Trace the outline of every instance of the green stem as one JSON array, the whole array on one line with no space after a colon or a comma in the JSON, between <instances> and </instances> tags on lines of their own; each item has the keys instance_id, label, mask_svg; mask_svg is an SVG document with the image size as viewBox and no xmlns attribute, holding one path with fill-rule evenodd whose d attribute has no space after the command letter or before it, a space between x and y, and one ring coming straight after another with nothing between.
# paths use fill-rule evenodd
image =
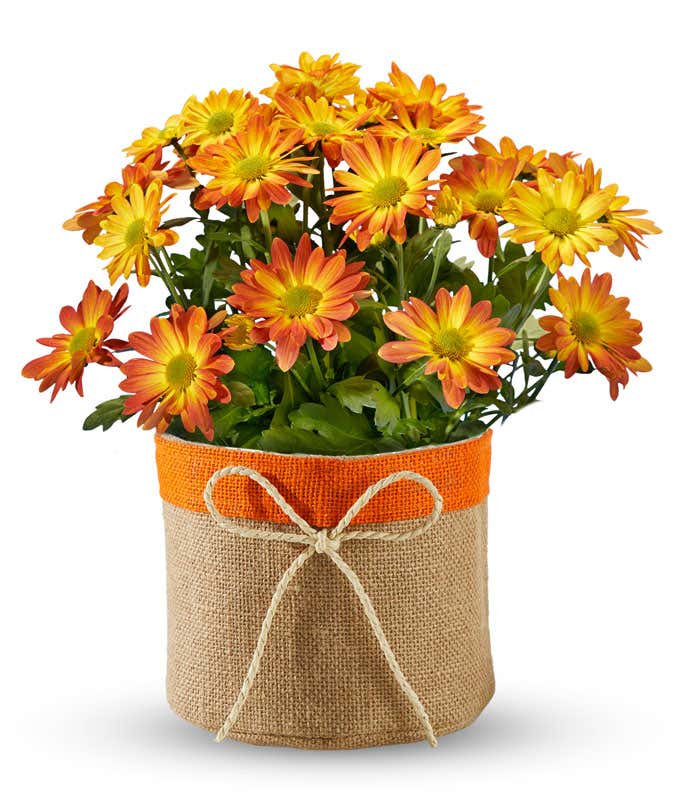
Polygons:
<instances>
[{"instance_id":1,"label":"green stem","mask_svg":"<svg viewBox=\"0 0 680 794\"><path fill-rule=\"evenodd\" d=\"M309 398L314 399L314 396L301 376L296 370L294 366L287 374L291 374L305 393Z\"/></svg>"},{"instance_id":2,"label":"green stem","mask_svg":"<svg viewBox=\"0 0 680 794\"><path fill-rule=\"evenodd\" d=\"M308 354L315 376L318 381L319 388L323 388L325 385L325 379L322 373L313 342L311 338L307 338L306 347Z\"/></svg>"},{"instance_id":3,"label":"green stem","mask_svg":"<svg viewBox=\"0 0 680 794\"><path fill-rule=\"evenodd\" d=\"M418 224L418 233L421 234L427 229L427 223L425 218L423 217L419 217Z\"/></svg>"},{"instance_id":4,"label":"green stem","mask_svg":"<svg viewBox=\"0 0 680 794\"><path fill-rule=\"evenodd\" d=\"M426 303L430 302L433 296L441 264L442 257L435 257L433 265L433 270L425 295L424 300Z\"/></svg>"},{"instance_id":5,"label":"green stem","mask_svg":"<svg viewBox=\"0 0 680 794\"><path fill-rule=\"evenodd\" d=\"M405 418L411 418L411 409L409 397L405 391L402 391L401 394L402 403L404 411Z\"/></svg>"},{"instance_id":6,"label":"green stem","mask_svg":"<svg viewBox=\"0 0 680 794\"><path fill-rule=\"evenodd\" d=\"M150 249L150 256L156 265L156 273L163 281L174 302L180 305L184 308L187 308L186 297L181 295L176 289L172 279L172 275L166 268L163 262L160 251L164 252L167 257L168 255L162 246L160 249Z\"/></svg>"},{"instance_id":7,"label":"green stem","mask_svg":"<svg viewBox=\"0 0 680 794\"><path fill-rule=\"evenodd\" d=\"M541 276L532 296L521 312L515 325L514 330L518 331L522 328L534 311L539 297L552 277L551 271L545 266L544 271Z\"/></svg>"},{"instance_id":8,"label":"green stem","mask_svg":"<svg viewBox=\"0 0 680 794\"><path fill-rule=\"evenodd\" d=\"M322 246L326 255L330 254L328 235L329 230L327 221L323 217L325 206L324 202L325 198L325 189L324 160L323 155L319 156L319 172L317 177L318 189L318 199L320 226L322 241Z\"/></svg>"},{"instance_id":9,"label":"green stem","mask_svg":"<svg viewBox=\"0 0 680 794\"><path fill-rule=\"evenodd\" d=\"M535 401L551 375L553 374L559 363L559 362L556 356L551 362L543 376L533 385L529 401L531 402Z\"/></svg>"},{"instance_id":10,"label":"green stem","mask_svg":"<svg viewBox=\"0 0 680 794\"><path fill-rule=\"evenodd\" d=\"M262 223L265 241L265 257L268 263L271 262L271 257L272 235L268 210L262 209L260 214L261 222Z\"/></svg>"},{"instance_id":11,"label":"green stem","mask_svg":"<svg viewBox=\"0 0 680 794\"><path fill-rule=\"evenodd\" d=\"M403 244L399 243L396 245L397 253L396 265L397 273L397 289L400 303L405 300L405 285L404 262L404 257Z\"/></svg>"}]
</instances>

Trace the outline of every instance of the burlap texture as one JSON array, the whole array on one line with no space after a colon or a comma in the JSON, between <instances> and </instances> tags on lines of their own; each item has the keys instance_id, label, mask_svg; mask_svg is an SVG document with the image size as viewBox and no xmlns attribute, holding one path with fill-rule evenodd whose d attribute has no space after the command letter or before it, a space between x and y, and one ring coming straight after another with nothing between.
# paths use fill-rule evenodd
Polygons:
<instances>
[{"instance_id":1,"label":"burlap texture","mask_svg":"<svg viewBox=\"0 0 680 794\"><path fill-rule=\"evenodd\" d=\"M316 749L339 749L422 740L422 727L389 671L357 599L341 572L324 555L314 555L293 580L276 616L259 675L230 737L248 742ZM462 728L475 719L494 693L494 681L488 631L487 569L487 499L475 505L443 514L439 522L422 536L405 542L347 541L339 551L359 577L370 596L389 641L404 672L423 703L438 736ZM166 531L168 584L168 660L167 693L170 706L186 720L213 731L221 726L236 697L252 655L263 618L280 576L302 547L237 537L221 529L209 515L177 506L163 501ZM420 518L370 525L370 529L409 529L423 522ZM280 529L280 524L240 517L238 524L267 529Z\"/></svg>"}]
</instances>

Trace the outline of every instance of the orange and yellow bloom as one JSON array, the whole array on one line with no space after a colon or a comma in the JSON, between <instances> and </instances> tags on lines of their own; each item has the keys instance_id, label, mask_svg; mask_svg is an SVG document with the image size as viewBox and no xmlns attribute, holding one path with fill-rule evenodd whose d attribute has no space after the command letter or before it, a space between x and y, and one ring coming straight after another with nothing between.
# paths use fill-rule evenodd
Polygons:
<instances>
[{"instance_id":1,"label":"orange and yellow bloom","mask_svg":"<svg viewBox=\"0 0 680 794\"><path fill-rule=\"evenodd\" d=\"M220 353L222 341L219 335L212 332L205 310L201 307L192 306L185 310L177 304L173 304L168 318L152 317L150 325L151 333L137 332L130 334L130 346L144 357L132 359L120 367L126 378L120 385L121 389L130 395L125 402L123 413L129 416L139 412L138 425L146 429L156 427L160 433L167 428L173 416L179 416L186 430L193 433L198 427L208 440L213 440L214 431L208 405L212 401L223 403L230 402L230 391L220 378L232 370L234 363L231 357Z\"/></svg>"},{"instance_id":2,"label":"orange and yellow bloom","mask_svg":"<svg viewBox=\"0 0 680 794\"><path fill-rule=\"evenodd\" d=\"M372 115L372 111L368 110L361 113L350 110L340 111L332 105L323 97L317 100L307 97L302 101L280 93L275 100L282 113L279 117L282 128L302 131L302 142L311 150L317 142L321 143L324 156L332 167L336 167L342 158L341 147L343 143L361 136L360 128Z\"/></svg>"},{"instance_id":3,"label":"orange and yellow bloom","mask_svg":"<svg viewBox=\"0 0 680 794\"><path fill-rule=\"evenodd\" d=\"M255 326L255 321L247 315L243 314L234 314L227 317L224 322L225 327L219 332L227 348L238 351L253 349L258 344L252 338L251 333Z\"/></svg>"},{"instance_id":4,"label":"orange and yellow bloom","mask_svg":"<svg viewBox=\"0 0 680 794\"><path fill-rule=\"evenodd\" d=\"M284 205L293 197L285 185L292 184L305 187L312 185L298 174L314 174L318 171L307 164L311 157L289 157L299 142L302 134L299 129L284 135L280 133L280 122L274 121L267 126L261 114L250 118L247 128L219 145L208 145L188 161L197 171L214 177L200 192L195 201L196 208L207 209L212 206L220 207L227 203L234 208L245 203L248 220L254 224L262 210L267 210L272 203Z\"/></svg>"},{"instance_id":5,"label":"orange and yellow bloom","mask_svg":"<svg viewBox=\"0 0 680 794\"><path fill-rule=\"evenodd\" d=\"M473 147L480 155L500 160L513 159L517 161L519 172L524 173L534 173L543 164L546 156L546 150L536 150L528 145L518 147L512 139L507 136L501 137L498 148L484 138L477 136L473 142Z\"/></svg>"},{"instance_id":6,"label":"orange and yellow bloom","mask_svg":"<svg viewBox=\"0 0 680 794\"><path fill-rule=\"evenodd\" d=\"M368 90L377 102L391 102L395 108L397 103L401 103L407 110L412 110L418 106L429 105L437 120L453 120L467 116L472 110L478 110L480 106L470 105L464 93L446 97L447 88L445 84L437 84L432 75L425 75L419 87L412 78L398 68L397 64L392 62L392 69L389 75L389 82L380 82Z\"/></svg>"},{"instance_id":7,"label":"orange and yellow bloom","mask_svg":"<svg viewBox=\"0 0 680 794\"><path fill-rule=\"evenodd\" d=\"M293 259L287 245L279 238L274 240L271 252L272 261L270 265L255 259L251 260L251 268L242 272L242 282L233 286L234 295L228 298L228 303L257 321L249 336L258 343L273 342L276 346L276 360L281 370L288 371L294 364L301 348L308 338L317 340L325 350L333 350L339 343L350 340L350 332L343 323L358 311L357 301L368 294L363 289L369 281L369 274L360 271L364 262L345 263L345 251L339 251L326 257L322 248L312 248L310 237L306 234L301 238Z\"/></svg>"},{"instance_id":8,"label":"orange and yellow bloom","mask_svg":"<svg viewBox=\"0 0 680 794\"><path fill-rule=\"evenodd\" d=\"M540 168L537 174L537 187L533 188L518 182L514 182L513 193L503 210L503 217L516 226L503 234L516 243L532 242L545 264L553 274L564 264L572 265L576 255L585 265L590 265L587 254L598 249L602 245L611 245L617 239L617 233L598 220L611 208L616 186L587 193L585 177L570 170L559 180Z\"/></svg>"},{"instance_id":9,"label":"orange and yellow bloom","mask_svg":"<svg viewBox=\"0 0 680 794\"><path fill-rule=\"evenodd\" d=\"M419 141L426 146L439 146L444 143L459 142L480 130L484 127L481 116L468 112L466 108L455 118L443 117L435 111L432 105L426 102L418 104L410 112L402 102L396 101L393 108L397 120L380 119L381 123L372 129L373 134L398 139L408 137Z\"/></svg>"},{"instance_id":10,"label":"orange and yellow bloom","mask_svg":"<svg viewBox=\"0 0 680 794\"><path fill-rule=\"evenodd\" d=\"M329 222L340 225L349 220L344 239L356 231L357 243L360 250L367 248L373 235L379 232L390 235L397 242L402 243L406 238L405 218L407 214L432 217L427 202L429 187L435 180L427 178L440 161L440 151L431 150L425 151L420 143L412 139L395 140L383 139L379 141L371 133L366 133L361 143L348 143L342 146L343 157L353 172L337 170L333 174L340 186L334 188L335 192L345 194L326 201L334 209Z\"/></svg>"},{"instance_id":11,"label":"orange and yellow bloom","mask_svg":"<svg viewBox=\"0 0 680 794\"><path fill-rule=\"evenodd\" d=\"M181 116L177 115L173 115L166 122L164 128L148 127L143 130L140 137L123 150L137 162L145 158L150 154L155 153L159 146L162 148L169 145L173 140L181 137L183 133Z\"/></svg>"},{"instance_id":12,"label":"orange and yellow bloom","mask_svg":"<svg viewBox=\"0 0 680 794\"><path fill-rule=\"evenodd\" d=\"M434 194L432 202L432 210L433 218L436 224L443 227L453 227L460 221L463 211L463 206L461 201L456 197L448 184L444 183L441 187L439 191Z\"/></svg>"},{"instance_id":13,"label":"orange and yellow bloom","mask_svg":"<svg viewBox=\"0 0 680 794\"><path fill-rule=\"evenodd\" d=\"M604 217L603 225L617 234L617 239L609 246L609 250L617 256L622 256L626 248L634 258L639 261L640 257L638 245L646 246L641 237L644 235L661 233L661 229L656 226L650 219L639 217L646 214L648 210L625 208L629 201L628 196L615 196L609 208Z\"/></svg>"},{"instance_id":14,"label":"orange and yellow bloom","mask_svg":"<svg viewBox=\"0 0 680 794\"><path fill-rule=\"evenodd\" d=\"M551 304L560 312L560 316L548 315L540 318L539 323L547 333L536 342L537 349L553 356L565 364L565 375L568 379L578 370L588 372L591 362L609 381L612 400L617 398L620 385L626 387L630 373L651 371L651 365L635 348L641 341L642 324L631 317L627 308L630 301L626 298L617 298L611 294L612 279L610 274L596 275L591 279L590 271L585 270L580 283L574 278L560 277L557 289L550 288Z\"/></svg>"},{"instance_id":15,"label":"orange and yellow bloom","mask_svg":"<svg viewBox=\"0 0 680 794\"><path fill-rule=\"evenodd\" d=\"M223 143L232 136L246 127L248 120L258 105L258 100L242 90L230 91L222 89L218 92L212 91L200 102L195 95L189 98L186 102L180 115L180 121L184 135L183 147L195 146L202 147L212 144Z\"/></svg>"},{"instance_id":16,"label":"orange and yellow bloom","mask_svg":"<svg viewBox=\"0 0 680 794\"><path fill-rule=\"evenodd\" d=\"M435 310L416 297L402 303L403 309L384 314L384 322L394 332L409 339L385 343L379 350L380 358L393 363L405 363L428 357L428 361L424 371L425 375L436 373L441 383L445 399L452 408L458 408L465 398L466 388L481 395L500 388L500 379L492 367L512 361L514 354L508 347L514 339L514 332L500 326L500 319L491 316L491 302L484 300L472 305L470 289L465 285L453 296L444 288L439 289L435 298Z\"/></svg>"},{"instance_id":17,"label":"orange and yellow bloom","mask_svg":"<svg viewBox=\"0 0 680 794\"><path fill-rule=\"evenodd\" d=\"M121 276L127 279L134 268L140 286L147 286L151 272L149 262L150 248L175 244L179 238L174 230L160 228L161 216L167 209L167 203L172 195L161 201L162 183L155 179L144 192L138 183L131 185L127 197L115 196L111 201L112 213L101 222L102 233L93 241L103 249L98 255L100 259L111 260L107 266L111 285Z\"/></svg>"},{"instance_id":18,"label":"orange and yellow bloom","mask_svg":"<svg viewBox=\"0 0 680 794\"><path fill-rule=\"evenodd\" d=\"M107 366L118 366L120 363L111 351L125 348L127 343L109 338L115 321L123 312L128 293L128 287L125 283L113 297L109 291L101 289L90 281L77 308L66 306L62 308L59 318L67 333L58 333L51 337L37 339L40 344L53 348L53 351L26 364L22 371L22 376L41 381L40 392L53 387L51 400L70 384L74 384L79 395L83 396L82 379L85 367L91 362Z\"/></svg>"},{"instance_id":19,"label":"orange and yellow bloom","mask_svg":"<svg viewBox=\"0 0 680 794\"><path fill-rule=\"evenodd\" d=\"M442 185L448 185L454 196L462 202L462 219L468 219L470 237L476 241L481 254L488 258L494 255L498 238L498 216L508 197L519 168L517 160L513 159L500 160L489 157L476 157L464 156L451 161L454 168L453 172L442 177Z\"/></svg>"},{"instance_id":20,"label":"orange and yellow bloom","mask_svg":"<svg viewBox=\"0 0 680 794\"><path fill-rule=\"evenodd\" d=\"M280 92L299 99L310 98L314 100L324 98L332 103L344 106L350 104L346 98L359 90L359 78L355 75L358 65L349 63L345 64L338 62L339 54L329 55L325 54L316 59L309 52L303 52L299 57L299 66L270 64L270 67L274 72L278 82L260 92L273 99Z\"/></svg>"}]
</instances>

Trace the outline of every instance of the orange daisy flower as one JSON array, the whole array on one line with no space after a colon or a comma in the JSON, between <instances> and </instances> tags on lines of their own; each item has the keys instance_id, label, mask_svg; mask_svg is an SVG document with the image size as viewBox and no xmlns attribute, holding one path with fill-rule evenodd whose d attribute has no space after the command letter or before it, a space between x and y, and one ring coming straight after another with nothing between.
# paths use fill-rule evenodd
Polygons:
<instances>
[{"instance_id":1,"label":"orange daisy flower","mask_svg":"<svg viewBox=\"0 0 680 794\"><path fill-rule=\"evenodd\" d=\"M609 250L617 256L622 256L626 248L634 259L639 260L640 256L637 245L645 246L641 236L649 234L658 234L662 231L650 220L639 216L647 214L647 210L639 209L625 209L629 200L627 196L615 196L608 211L604 215L603 225L617 234L617 239L609 246Z\"/></svg>"},{"instance_id":2,"label":"orange daisy flower","mask_svg":"<svg viewBox=\"0 0 680 794\"><path fill-rule=\"evenodd\" d=\"M333 190L347 194L325 201L334 208L329 222L342 225L347 220L351 221L343 240L356 231L358 247L362 251L369 245L371 237L379 231L390 234L396 242L403 243L406 238L405 220L407 213L424 217L432 217L427 201L428 187L436 181L427 178L440 161L440 152L433 150L425 151L420 143L410 139L396 140L382 139L379 143L371 133L366 133L362 143L347 143L342 146L343 158L354 172L336 170L333 177L341 184Z\"/></svg>"},{"instance_id":3,"label":"orange daisy flower","mask_svg":"<svg viewBox=\"0 0 680 794\"><path fill-rule=\"evenodd\" d=\"M26 364L22 371L22 376L41 381L40 393L54 386L51 400L69 384L74 384L78 395L83 396L82 379L85 367L92 362L108 366L117 366L121 364L110 351L124 349L128 344L120 340L109 339L115 320L125 311L124 307L128 294L128 286L124 283L113 298L109 291L101 289L90 280L77 308L64 305L59 316L60 322L67 332L36 340L42 344L55 350Z\"/></svg>"},{"instance_id":4,"label":"orange daisy flower","mask_svg":"<svg viewBox=\"0 0 680 794\"><path fill-rule=\"evenodd\" d=\"M651 365L635 348L641 341L642 324L627 312L629 299L611 296L612 279L610 274L597 275L591 280L590 271L585 270L579 284L575 278L564 278L560 273L558 287L549 289L551 301L561 316L548 315L539 319L540 326L548 332L536 342L536 349L554 356L565 365L565 375L568 379L578 370L588 372L591 362L609 381L611 399L617 399L620 386L626 387L630 373L651 371Z\"/></svg>"},{"instance_id":5,"label":"orange daisy flower","mask_svg":"<svg viewBox=\"0 0 680 794\"><path fill-rule=\"evenodd\" d=\"M185 137L182 145L203 147L207 145L223 143L236 133L244 129L250 116L258 105L258 100L242 90L230 91L222 89L218 92L212 91L200 102L194 94L187 100L181 112L180 118Z\"/></svg>"},{"instance_id":6,"label":"orange daisy flower","mask_svg":"<svg viewBox=\"0 0 680 794\"><path fill-rule=\"evenodd\" d=\"M171 143L173 139L181 137L183 133L181 117L178 115L173 115L166 122L164 128L148 127L143 130L140 137L123 150L127 154L137 162L145 158L150 154L154 154L159 147L163 148Z\"/></svg>"},{"instance_id":7,"label":"orange daisy flower","mask_svg":"<svg viewBox=\"0 0 680 794\"><path fill-rule=\"evenodd\" d=\"M251 338L251 333L255 326L254 320L249 316L242 314L235 314L228 316L225 321L226 328L219 333L228 349L239 351L253 349L258 344Z\"/></svg>"},{"instance_id":8,"label":"orange daisy flower","mask_svg":"<svg viewBox=\"0 0 680 794\"><path fill-rule=\"evenodd\" d=\"M350 111L340 112L323 97L317 100L307 97L302 101L280 93L274 100L283 113L279 118L282 128L302 131L302 142L311 150L317 142L321 142L323 155L332 167L337 167L341 159L341 145L363 134L358 130L373 114L370 109L361 113Z\"/></svg>"},{"instance_id":9,"label":"orange daisy flower","mask_svg":"<svg viewBox=\"0 0 680 794\"><path fill-rule=\"evenodd\" d=\"M278 93L284 93L299 99L310 98L314 100L326 97L329 102L342 105L348 105L346 98L359 90L359 78L354 74L360 66L350 63L344 64L338 62L339 54L337 53L332 56L325 54L316 59L306 51L299 56L299 66L270 64L278 82L260 92L273 100Z\"/></svg>"},{"instance_id":10,"label":"orange daisy flower","mask_svg":"<svg viewBox=\"0 0 680 794\"><path fill-rule=\"evenodd\" d=\"M514 183L512 196L507 202L502 214L505 219L515 224L514 228L503 233L515 243L533 242L543 261L553 274L564 264L573 265L575 255L589 267L587 253L598 249L601 244L610 245L617 239L617 233L598 221L610 209L616 190L616 185L593 192L587 192L586 177L569 170L562 179L557 179L539 168L536 189L519 182Z\"/></svg>"},{"instance_id":11,"label":"orange daisy flower","mask_svg":"<svg viewBox=\"0 0 680 794\"><path fill-rule=\"evenodd\" d=\"M236 134L222 144L205 146L199 153L189 159L189 163L195 170L214 177L197 195L195 206L200 209L207 209L212 206L220 207L227 203L234 208L244 203L249 221L254 224L262 210L267 210L272 203L284 205L293 197L285 185L290 184L311 188L311 184L297 174L315 174L317 170L306 164L312 157L288 157L302 136L300 129L283 136L280 132L280 123L277 119L267 125L260 114L250 118L246 129Z\"/></svg>"},{"instance_id":12,"label":"orange daisy flower","mask_svg":"<svg viewBox=\"0 0 680 794\"><path fill-rule=\"evenodd\" d=\"M177 304L173 304L168 318L152 317L150 325L151 333L137 332L130 334L130 345L145 357L132 359L120 367L126 378L119 387L131 396L125 401L123 413L128 416L140 412L138 425L146 429L156 427L160 433L167 428L173 416L179 415L186 430L193 433L197 426L208 440L213 440L214 430L208 406L209 401L230 402L230 391L219 378L232 370L235 363L229 355L218 355L223 343L220 336L210 330L213 326L202 307L191 306L186 310Z\"/></svg>"},{"instance_id":13,"label":"orange daisy flower","mask_svg":"<svg viewBox=\"0 0 680 794\"><path fill-rule=\"evenodd\" d=\"M114 211L111 202L114 197L127 198L132 184L137 184L144 190L156 179L170 187L182 189L191 189L200 185L180 159L171 168L167 168L167 163L162 161L162 150L159 146L153 153L136 163L127 165L122 171L122 182L112 182L106 185L103 195L96 200L78 209L73 217L64 222L63 229L81 232L85 243L92 244L101 231L101 222Z\"/></svg>"},{"instance_id":14,"label":"orange daisy flower","mask_svg":"<svg viewBox=\"0 0 680 794\"><path fill-rule=\"evenodd\" d=\"M445 98L447 88L445 84L436 84L434 77L430 75L425 75L419 88L412 78L399 69L396 63L392 63L392 70L389 75L389 82L378 82L375 87L368 89L369 93L379 102L402 103L409 111L423 104L429 105L438 120L454 120L468 115L471 111L481 109L476 105L470 105L466 96L462 93Z\"/></svg>"},{"instance_id":15,"label":"orange daisy flower","mask_svg":"<svg viewBox=\"0 0 680 794\"><path fill-rule=\"evenodd\" d=\"M160 181L154 179L144 192L138 183L131 185L127 197L117 196L111 199L112 213L99 223L103 232L93 241L102 248L98 258L112 260L106 265L112 285L121 275L128 279L134 267L140 286L146 286L150 279L149 253L151 248L174 244L180 239L173 229L159 229L162 214L167 210L167 202L171 199L172 195L161 201L162 186Z\"/></svg>"},{"instance_id":16,"label":"orange daisy flower","mask_svg":"<svg viewBox=\"0 0 680 794\"><path fill-rule=\"evenodd\" d=\"M546 150L536 150L528 144L519 148L509 136L501 137L498 148L487 140L478 136L472 143L473 147L480 155L500 160L513 159L519 163L519 173L534 173L545 162Z\"/></svg>"},{"instance_id":17,"label":"orange daisy flower","mask_svg":"<svg viewBox=\"0 0 680 794\"><path fill-rule=\"evenodd\" d=\"M361 271L363 261L345 265L345 251L339 251L327 257L321 247L312 248L308 233L301 237L293 260L286 244L279 237L273 241L271 253L272 261L270 266L256 259L251 260L250 269L242 272L242 282L233 285L234 295L228 298L228 303L256 320L255 326L250 332L250 337L259 344L270 341L276 343L276 361L283 372L288 371L296 362L301 346L310 338L318 341L325 350L332 350L341 342L349 341L351 335L343 322L358 312L357 300L369 295L363 290L371 276Z\"/></svg>"},{"instance_id":18,"label":"orange daisy flower","mask_svg":"<svg viewBox=\"0 0 680 794\"><path fill-rule=\"evenodd\" d=\"M519 172L520 166L517 160L513 159L500 160L489 157L476 157L464 156L450 162L455 169L452 173L442 177L442 185L448 185L452 192L462 203L462 217L469 220L469 233L471 238L477 241L478 249L483 256L489 258L494 255L498 238L498 216L510 193L514 181Z\"/></svg>"},{"instance_id":19,"label":"orange daisy flower","mask_svg":"<svg viewBox=\"0 0 680 794\"><path fill-rule=\"evenodd\" d=\"M462 108L461 113L455 118L443 117L435 111L430 103L424 102L416 105L410 112L401 101L397 101L393 104L397 120L380 119L381 123L370 131L375 135L398 139L408 137L419 141L426 146L438 146L447 142L458 142L480 130L484 127L481 116L468 112L467 108Z\"/></svg>"},{"instance_id":20,"label":"orange daisy flower","mask_svg":"<svg viewBox=\"0 0 680 794\"><path fill-rule=\"evenodd\" d=\"M447 403L453 408L458 408L464 400L466 388L481 395L500 388L501 382L493 367L512 360L515 354L508 347L515 338L514 332L500 326L500 318L491 317L491 302L484 300L472 305L469 287L465 285L453 296L444 288L439 289L435 298L436 311L416 297L402 303L403 311L388 312L384 316L385 324L394 332L409 340L385 343L378 351L380 358L393 363L406 363L426 357L430 358L424 370L425 374L437 373Z\"/></svg>"}]
</instances>

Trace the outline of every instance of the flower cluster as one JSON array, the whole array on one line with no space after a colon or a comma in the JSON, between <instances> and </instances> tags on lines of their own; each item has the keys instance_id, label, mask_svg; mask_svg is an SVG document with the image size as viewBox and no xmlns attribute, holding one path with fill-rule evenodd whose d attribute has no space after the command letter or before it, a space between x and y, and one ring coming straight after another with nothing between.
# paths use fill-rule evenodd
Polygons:
<instances>
[{"instance_id":1,"label":"flower cluster","mask_svg":"<svg viewBox=\"0 0 680 794\"><path fill-rule=\"evenodd\" d=\"M478 135L485 126L479 107L427 74L419 83L394 64L386 79L363 88L355 64L341 62L339 56L302 54L295 65L273 65L274 82L257 95L236 86L189 98L161 127L148 126L124 151L130 159L121 175L63 225L99 248L111 286L134 275L141 289L156 281L167 291L165 307L150 322L149 332L133 331L126 341L110 338L128 296L127 282L114 295L90 282L77 308L64 306L59 317L66 332L37 340L53 351L28 363L22 373L56 394L72 384L81 396L84 368L92 363L121 369L120 395L99 406L85 421L88 429L137 415L140 426L226 444L290 452L360 453L439 443L473 435L536 399L551 374L601 373L614 400L633 374L652 369L639 351L641 323L630 316L627 298L613 297L611 275L590 275L591 256L601 248L639 260L644 238L660 231L588 158L521 145L504 136L496 144ZM465 231L485 261L480 272L463 256L451 257L456 239ZM190 253L178 253L179 227L198 228ZM169 209L182 202L184 210L168 219ZM567 275L578 259L580 278Z\"/></svg>"}]
</instances>

